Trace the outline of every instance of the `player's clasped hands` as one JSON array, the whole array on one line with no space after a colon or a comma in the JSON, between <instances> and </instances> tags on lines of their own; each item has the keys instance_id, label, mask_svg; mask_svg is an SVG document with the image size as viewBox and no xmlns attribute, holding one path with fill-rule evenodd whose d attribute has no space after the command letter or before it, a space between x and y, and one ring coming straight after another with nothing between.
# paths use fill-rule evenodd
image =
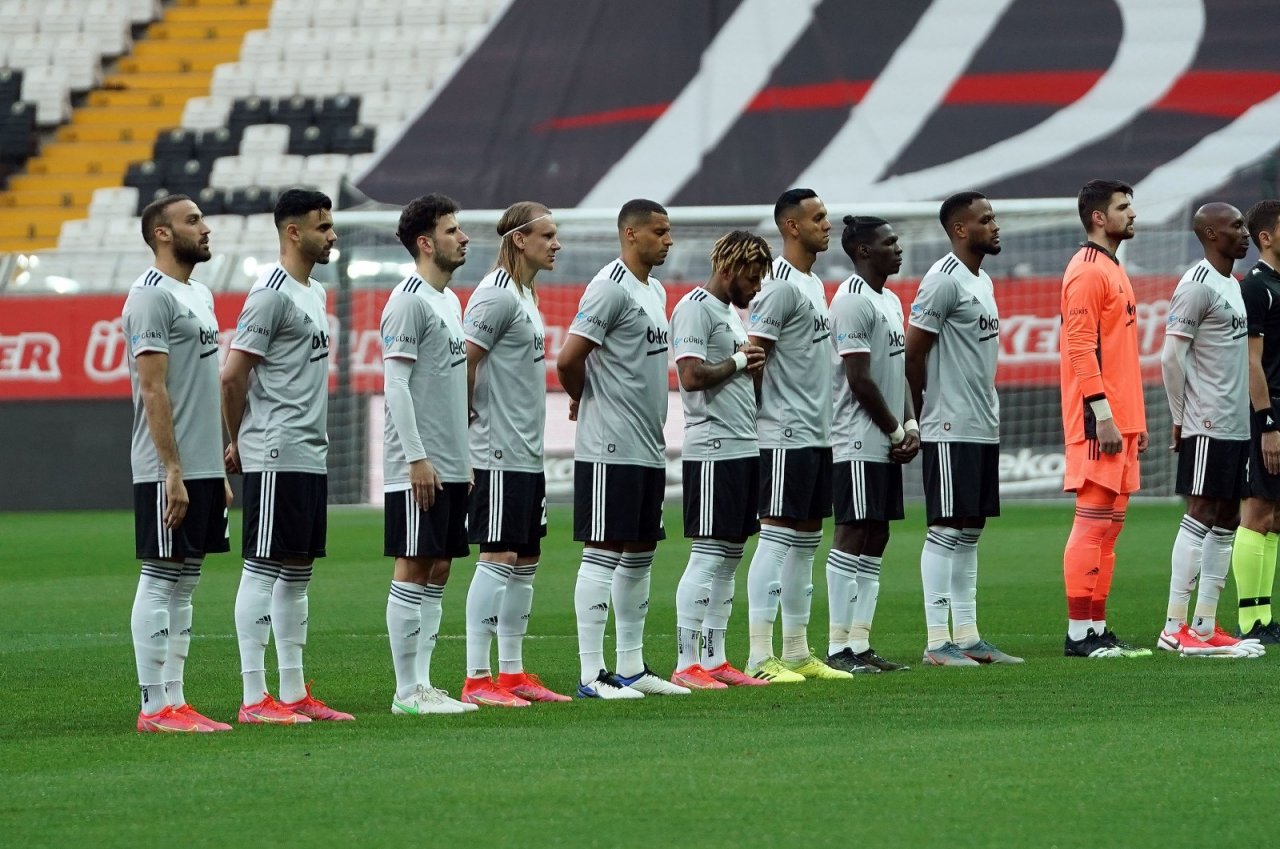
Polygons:
<instances>
[{"instance_id":1,"label":"player's clasped hands","mask_svg":"<svg viewBox=\"0 0 1280 849\"><path fill-rule=\"evenodd\" d=\"M237 474L242 473L238 448L235 442L230 442L224 450L224 463L225 469L228 474Z\"/></svg>"},{"instance_id":2,"label":"player's clasped hands","mask_svg":"<svg viewBox=\"0 0 1280 849\"><path fill-rule=\"evenodd\" d=\"M890 448L889 455L893 462L902 465L910 463L917 455L920 449L920 440L918 431L908 429L902 442Z\"/></svg>"}]
</instances>

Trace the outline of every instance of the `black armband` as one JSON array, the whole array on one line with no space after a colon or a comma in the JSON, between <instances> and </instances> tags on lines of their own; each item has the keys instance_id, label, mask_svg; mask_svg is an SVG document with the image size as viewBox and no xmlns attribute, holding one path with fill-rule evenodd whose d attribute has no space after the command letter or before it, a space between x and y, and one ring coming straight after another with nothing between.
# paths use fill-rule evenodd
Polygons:
<instances>
[{"instance_id":1,"label":"black armband","mask_svg":"<svg viewBox=\"0 0 1280 849\"><path fill-rule=\"evenodd\" d=\"M1280 424L1278 424L1272 410L1269 408L1262 410L1255 410L1253 413L1254 422L1260 433L1274 432L1280 430Z\"/></svg>"}]
</instances>

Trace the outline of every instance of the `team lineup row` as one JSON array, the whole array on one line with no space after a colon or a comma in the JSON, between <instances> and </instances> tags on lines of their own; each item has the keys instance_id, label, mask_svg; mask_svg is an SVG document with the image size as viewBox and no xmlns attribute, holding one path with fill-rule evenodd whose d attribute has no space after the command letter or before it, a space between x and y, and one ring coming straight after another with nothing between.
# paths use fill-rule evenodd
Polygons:
<instances>
[{"instance_id":1,"label":"team lineup row","mask_svg":"<svg viewBox=\"0 0 1280 849\"><path fill-rule=\"evenodd\" d=\"M579 698L629 699L906 669L876 653L869 641L890 521L903 518L901 466L922 455L929 529L920 559L928 640L922 662L947 666L1023 662L981 638L977 623L977 544L987 518L998 515L999 404L994 385L1000 317L982 259L1001 250L991 202L975 191L954 195L939 210L953 249L925 274L908 318L886 282L902 264L897 235L884 219L846 216L840 244L857 268L829 302L812 266L831 238L826 208L814 191L793 188L774 205L782 252L746 230L727 233L712 249L710 278L668 311L663 286L651 276L673 243L667 210L653 201L633 200L618 213L620 255L589 283L555 364L576 426L573 537L584 544L574 597L581 667ZM209 230L191 199L170 195L145 209L141 229L157 259L131 288L123 311L136 409L132 453L140 578L131 621L142 701L139 731L227 731L188 704L181 684L203 555L227 550L228 473L244 473L243 571L234 609L244 689L240 723L283 723L353 719L312 696L302 671L312 565L325 551L328 345L324 290L309 275L337 242L327 196L291 189L276 204L281 260L263 271L246 299L222 372L211 294L190 275L210 255ZM404 207L397 232L416 268L392 293L382 315L385 375L385 554L395 559L386 617L396 683L391 712L414 715L567 700L524 669L521 653L546 521L543 461L545 348L535 277L553 266L560 247L551 210L532 201L513 204L498 221L499 257L463 309L448 284L469 250L451 199L427 194ZM1063 397L1068 489L1077 493L1076 519L1064 558L1069 617L1065 654L1090 658L1151 654L1121 641L1104 621L1116 540L1146 441L1132 292L1114 250L1133 233L1132 190L1121 182L1093 181L1080 192L1081 217L1088 238L1063 277ZM1159 645L1188 654L1261 655L1257 635L1238 641L1216 626L1212 545L1231 547L1229 504L1250 486L1247 422L1242 455L1214 394L1226 342L1211 333L1226 297L1218 274L1204 292L1202 266L1248 236L1239 212L1217 205L1196 216L1207 259L1183 278L1171 314L1165 372L1176 421L1186 421L1178 482L1189 504L1175 548L1169 614ZM684 532L694 543L676 593L678 666L668 680L651 670L642 656L651 567L662 527L669 358L673 355L685 412ZM481 550L466 602L467 676L458 701L431 684L430 663L452 559L467 556L472 542ZM830 630L824 658L808 645L813 563L824 519L835 513L836 532L826 566ZM750 655L741 672L723 654L737 571L748 538L760 534L747 576ZM279 668L279 700L268 694L264 653L273 632ZM1255 434L1271 471L1280 467L1280 433ZM616 667L607 669L602 645L610 609L616 624ZM1259 534L1259 562L1275 539L1272 510ZM1195 631L1185 623L1189 592L1199 576ZM781 610L783 649L775 654L774 625ZM1258 627L1273 627L1257 592ZM1179 557L1196 565L1188 584ZM1222 478L1238 454L1240 475ZM497 637L497 677L489 658Z\"/></svg>"}]
</instances>

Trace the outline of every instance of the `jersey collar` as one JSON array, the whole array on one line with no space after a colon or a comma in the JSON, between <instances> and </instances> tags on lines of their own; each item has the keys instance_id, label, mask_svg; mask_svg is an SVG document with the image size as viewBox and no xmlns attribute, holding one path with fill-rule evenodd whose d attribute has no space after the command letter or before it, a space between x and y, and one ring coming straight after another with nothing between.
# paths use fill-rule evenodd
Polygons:
<instances>
[{"instance_id":1,"label":"jersey collar","mask_svg":"<svg viewBox=\"0 0 1280 849\"><path fill-rule=\"evenodd\" d=\"M1079 248L1093 248L1109 258L1118 266L1120 264L1116 255L1104 247L1090 240L1086 240L1080 244Z\"/></svg>"}]
</instances>

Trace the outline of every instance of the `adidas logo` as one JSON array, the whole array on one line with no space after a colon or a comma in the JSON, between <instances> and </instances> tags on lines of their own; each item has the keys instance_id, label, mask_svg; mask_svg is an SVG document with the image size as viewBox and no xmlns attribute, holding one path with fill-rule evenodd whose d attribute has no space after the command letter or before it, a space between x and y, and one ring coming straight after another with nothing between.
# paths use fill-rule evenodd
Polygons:
<instances>
[{"instance_id":1,"label":"adidas logo","mask_svg":"<svg viewBox=\"0 0 1280 849\"><path fill-rule=\"evenodd\" d=\"M806 594L807 597L812 597L814 590L813 586L809 586L807 591Z\"/></svg>"},{"instance_id":2,"label":"adidas logo","mask_svg":"<svg viewBox=\"0 0 1280 849\"><path fill-rule=\"evenodd\" d=\"M600 602L589 607L588 609L592 611L603 611L607 612L609 610L609 606L607 602Z\"/></svg>"},{"instance_id":3,"label":"adidas logo","mask_svg":"<svg viewBox=\"0 0 1280 849\"><path fill-rule=\"evenodd\" d=\"M1095 567L1088 571L1086 575L1093 576L1100 574L1100 567Z\"/></svg>"},{"instance_id":4,"label":"adidas logo","mask_svg":"<svg viewBox=\"0 0 1280 849\"><path fill-rule=\"evenodd\" d=\"M168 629L164 628L150 635L150 639L154 639L162 637L168 638L169 634Z\"/></svg>"},{"instance_id":5,"label":"adidas logo","mask_svg":"<svg viewBox=\"0 0 1280 849\"><path fill-rule=\"evenodd\" d=\"M488 626L497 626L498 617L496 616L486 617L486 618L482 620L482 624Z\"/></svg>"},{"instance_id":6,"label":"adidas logo","mask_svg":"<svg viewBox=\"0 0 1280 849\"><path fill-rule=\"evenodd\" d=\"M932 602L930 606L941 607L949 607L949 599L945 598L939 598Z\"/></svg>"},{"instance_id":7,"label":"adidas logo","mask_svg":"<svg viewBox=\"0 0 1280 849\"><path fill-rule=\"evenodd\" d=\"M180 636L188 636L192 635L192 628L185 628L180 632Z\"/></svg>"},{"instance_id":8,"label":"adidas logo","mask_svg":"<svg viewBox=\"0 0 1280 849\"><path fill-rule=\"evenodd\" d=\"M255 624L262 625L270 625L272 620L269 614L258 619Z\"/></svg>"},{"instance_id":9,"label":"adidas logo","mask_svg":"<svg viewBox=\"0 0 1280 849\"><path fill-rule=\"evenodd\" d=\"M526 613L521 616L521 621L523 621L527 622L530 618L530 614Z\"/></svg>"},{"instance_id":10,"label":"adidas logo","mask_svg":"<svg viewBox=\"0 0 1280 849\"><path fill-rule=\"evenodd\" d=\"M407 635L407 638L411 639L419 636L421 632L420 626L419 628L414 630L414 631Z\"/></svg>"},{"instance_id":11,"label":"adidas logo","mask_svg":"<svg viewBox=\"0 0 1280 849\"><path fill-rule=\"evenodd\" d=\"M695 604L701 606L708 606L710 600L706 597L695 600Z\"/></svg>"},{"instance_id":12,"label":"adidas logo","mask_svg":"<svg viewBox=\"0 0 1280 849\"><path fill-rule=\"evenodd\" d=\"M647 599L639 605L637 609L642 611L647 609L649 606L649 600Z\"/></svg>"},{"instance_id":13,"label":"adidas logo","mask_svg":"<svg viewBox=\"0 0 1280 849\"><path fill-rule=\"evenodd\" d=\"M734 601L734 597L730 597L724 601L723 604L726 605L732 605Z\"/></svg>"},{"instance_id":14,"label":"adidas logo","mask_svg":"<svg viewBox=\"0 0 1280 849\"><path fill-rule=\"evenodd\" d=\"M770 588L769 595L774 596L780 597L781 593L781 586L774 588Z\"/></svg>"},{"instance_id":15,"label":"adidas logo","mask_svg":"<svg viewBox=\"0 0 1280 849\"><path fill-rule=\"evenodd\" d=\"M305 619L304 618L300 624L300 626L304 627L308 625L309 621L309 618Z\"/></svg>"}]
</instances>

